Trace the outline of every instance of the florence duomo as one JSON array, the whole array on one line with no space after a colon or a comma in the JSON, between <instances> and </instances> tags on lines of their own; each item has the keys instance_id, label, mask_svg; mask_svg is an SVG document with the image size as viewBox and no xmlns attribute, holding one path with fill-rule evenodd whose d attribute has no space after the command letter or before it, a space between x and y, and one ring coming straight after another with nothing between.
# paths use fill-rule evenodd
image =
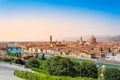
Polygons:
<instances>
[{"instance_id":1,"label":"florence duomo","mask_svg":"<svg viewBox=\"0 0 120 80\"><path fill-rule=\"evenodd\" d=\"M94 35L91 35L89 39L85 41L84 41L82 36L81 35L80 40L77 40L77 43L81 45L87 45L96 44L96 39Z\"/></svg>"}]
</instances>

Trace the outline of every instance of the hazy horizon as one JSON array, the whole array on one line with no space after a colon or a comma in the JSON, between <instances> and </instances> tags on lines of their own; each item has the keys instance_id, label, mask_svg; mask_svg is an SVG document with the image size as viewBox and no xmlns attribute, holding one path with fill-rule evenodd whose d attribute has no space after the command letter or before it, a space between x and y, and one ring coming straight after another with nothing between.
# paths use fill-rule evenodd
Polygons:
<instances>
[{"instance_id":1,"label":"hazy horizon","mask_svg":"<svg viewBox=\"0 0 120 80\"><path fill-rule=\"evenodd\" d=\"M77 37L89 35L93 34L96 35L120 35L120 31L119 33L120 27L120 4L119 6L120 1L118 0L109 0L111 1L105 0L90 0L92 1L86 0L56 0L58 1L54 0L1 0L0 3L0 41L38 41L49 40L49 36L53 34L54 40L59 40L70 37Z\"/></svg>"}]
</instances>

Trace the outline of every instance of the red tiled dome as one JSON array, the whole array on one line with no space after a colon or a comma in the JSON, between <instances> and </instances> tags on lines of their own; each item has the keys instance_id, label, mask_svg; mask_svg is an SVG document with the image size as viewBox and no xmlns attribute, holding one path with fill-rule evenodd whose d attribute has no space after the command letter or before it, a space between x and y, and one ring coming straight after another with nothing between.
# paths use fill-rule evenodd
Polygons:
<instances>
[{"instance_id":1,"label":"red tiled dome","mask_svg":"<svg viewBox=\"0 0 120 80\"><path fill-rule=\"evenodd\" d=\"M92 35L89 39L90 42L95 43L96 43L96 39L94 35Z\"/></svg>"}]
</instances>

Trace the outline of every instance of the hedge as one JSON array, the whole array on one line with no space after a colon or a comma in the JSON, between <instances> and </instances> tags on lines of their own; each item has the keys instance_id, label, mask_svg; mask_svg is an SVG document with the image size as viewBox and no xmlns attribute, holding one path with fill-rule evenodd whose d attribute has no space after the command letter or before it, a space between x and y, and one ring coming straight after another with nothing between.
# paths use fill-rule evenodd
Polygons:
<instances>
[{"instance_id":1,"label":"hedge","mask_svg":"<svg viewBox=\"0 0 120 80\"><path fill-rule=\"evenodd\" d=\"M97 80L99 79L95 79L83 77L78 77L74 78L67 76L53 76L45 74L37 73L28 72L24 71L20 71L16 70L14 73L14 75L20 78L28 80Z\"/></svg>"},{"instance_id":2,"label":"hedge","mask_svg":"<svg viewBox=\"0 0 120 80\"><path fill-rule=\"evenodd\" d=\"M10 58L6 57L4 58L0 58L0 61L9 62L12 64L13 63L24 65L25 63L26 62L20 59Z\"/></svg>"},{"instance_id":3,"label":"hedge","mask_svg":"<svg viewBox=\"0 0 120 80\"><path fill-rule=\"evenodd\" d=\"M47 74L49 73L45 70L37 68L32 67L31 69L30 67L31 70L36 72L41 73Z\"/></svg>"},{"instance_id":4,"label":"hedge","mask_svg":"<svg viewBox=\"0 0 120 80\"><path fill-rule=\"evenodd\" d=\"M2 58L1 61L10 62L15 62L15 59L14 58L10 58L4 57L6 58Z\"/></svg>"}]
</instances>

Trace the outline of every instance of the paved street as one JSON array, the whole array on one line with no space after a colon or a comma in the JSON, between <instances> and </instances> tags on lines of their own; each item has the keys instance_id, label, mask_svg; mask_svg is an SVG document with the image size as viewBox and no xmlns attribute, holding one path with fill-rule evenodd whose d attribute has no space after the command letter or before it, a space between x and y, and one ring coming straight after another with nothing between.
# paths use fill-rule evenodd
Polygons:
<instances>
[{"instance_id":1,"label":"paved street","mask_svg":"<svg viewBox=\"0 0 120 80\"><path fill-rule=\"evenodd\" d=\"M15 75L14 77L14 71L17 70L30 71L29 69L25 69L24 67L17 66L4 63L0 63L0 80L23 80L19 78L18 79Z\"/></svg>"}]
</instances>

